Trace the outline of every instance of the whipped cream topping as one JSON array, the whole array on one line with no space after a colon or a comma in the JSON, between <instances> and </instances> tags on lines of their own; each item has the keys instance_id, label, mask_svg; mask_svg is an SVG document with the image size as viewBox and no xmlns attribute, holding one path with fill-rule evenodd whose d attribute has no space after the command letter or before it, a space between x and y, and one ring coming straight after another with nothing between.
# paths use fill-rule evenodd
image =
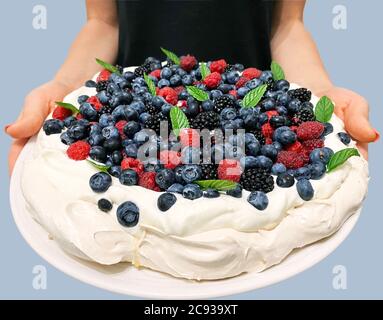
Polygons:
<instances>
[{"instance_id":1,"label":"whipped cream topping","mask_svg":"<svg viewBox=\"0 0 383 320\"><path fill-rule=\"evenodd\" d=\"M244 191L241 200L226 195L213 199L202 198L192 201L177 195L177 202L165 214L156 207L159 193L137 186L124 186L114 177L112 185L106 193L96 194L89 188L89 178L97 171L85 161L73 161L66 156L66 148L57 135L48 136L41 130L37 136L33 154L24 164L22 176L22 191L27 203L27 210L67 252L81 258L108 265L124 261L179 277L198 280L227 278L249 271L261 271L282 261L291 251L329 236L338 230L346 220L360 209L367 191L368 179L368 164L362 157L352 157L341 167L318 180L311 180L315 193L312 201L306 202L299 197L295 187L281 188L276 185L273 191L268 193L269 205L266 210L260 212L247 202L248 191ZM126 201L133 201L140 209L140 219L138 225L132 228L125 228L117 222L116 212L118 205ZM343 122L334 115L331 121L335 131L326 137L325 145L336 151L346 148L335 134L344 130ZM68 95L64 101L79 106L76 99L80 95L95 95L95 89L83 87ZM99 198L107 198L115 204L110 213L101 212L96 205ZM317 104L318 98L312 97L312 103ZM356 146L353 140L349 147Z\"/></svg>"}]
</instances>

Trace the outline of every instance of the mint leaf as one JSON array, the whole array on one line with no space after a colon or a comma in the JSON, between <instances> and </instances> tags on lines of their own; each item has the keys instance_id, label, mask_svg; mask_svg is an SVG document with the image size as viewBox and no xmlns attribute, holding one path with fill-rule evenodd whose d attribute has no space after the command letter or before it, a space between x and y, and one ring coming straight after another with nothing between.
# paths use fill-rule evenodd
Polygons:
<instances>
[{"instance_id":1,"label":"mint leaf","mask_svg":"<svg viewBox=\"0 0 383 320\"><path fill-rule=\"evenodd\" d=\"M204 190L209 189L214 189L218 191L225 191L233 189L237 186L237 183L232 181L226 180L200 180L193 182L197 184Z\"/></svg>"},{"instance_id":2,"label":"mint leaf","mask_svg":"<svg viewBox=\"0 0 383 320\"><path fill-rule=\"evenodd\" d=\"M280 80L284 80L285 78L285 74L282 68L277 62L273 61L272 60L271 66L271 70L273 75L273 79L276 81Z\"/></svg>"},{"instance_id":3,"label":"mint leaf","mask_svg":"<svg viewBox=\"0 0 383 320\"><path fill-rule=\"evenodd\" d=\"M330 159L330 160L327 165L327 172L331 172L332 171L346 162L350 157L355 156L360 156L360 155L357 149L353 148L348 148L339 151L334 154Z\"/></svg>"},{"instance_id":4,"label":"mint leaf","mask_svg":"<svg viewBox=\"0 0 383 320\"><path fill-rule=\"evenodd\" d=\"M323 96L319 101L316 106L315 109L315 114L316 120L325 123L325 122L329 122L331 118L334 111L334 105L332 101L326 96Z\"/></svg>"},{"instance_id":5,"label":"mint leaf","mask_svg":"<svg viewBox=\"0 0 383 320\"><path fill-rule=\"evenodd\" d=\"M108 173L108 169L110 169L110 166L104 165L106 164L99 163L93 160L89 159L85 160L90 164L96 169L102 172Z\"/></svg>"},{"instance_id":6,"label":"mint leaf","mask_svg":"<svg viewBox=\"0 0 383 320\"><path fill-rule=\"evenodd\" d=\"M144 79L146 83L150 93L154 96L156 96L156 87L152 79L145 73L144 74Z\"/></svg>"},{"instance_id":7,"label":"mint leaf","mask_svg":"<svg viewBox=\"0 0 383 320\"><path fill-rule=\"evenodd\" d=\"M71 111L75 115L79 113L79 111L76 106L73 105L69 103L61 102L55 102L55 104L66 109Z\"/></svg>"},{"instance_id":8,"label":"mint leaf","mask_svg":"<svg viewBox=\"0 0 383 320\"><path fill-rule=\"evenodd\" d=\"M202 62L200 66L200 70L202 78L203 81L211 72L206 63L204 62Z\"/></svg>"},{"instance_id":9,"label":"mint leaf","mask_svg":"<svg viewBox=\"0 0 383 320\"><path fill-rule=\"evenodd\" d=\"M180 64L180 60L178 56L174 53L168 50L161 47L162 48L160 48L162 52L166 55L168 59L172 61L174 63L178 65Z\"/></svg>"},{"instance_id":10,"label":"mint leaf","mask_svg":"<svg viewBox=\"0 0 383 320\"><path fill-rule=\"evenodd\" d=\"M187 92L193 97L197 100L201 102L205 101L209 99L209 94L205 91L194 86L186 86Z\"/></svg>"},{"instance_id":11,"label":"mint leaf","mask_svg":"<svg viewBox=\"0 0 383 320\"><path fill-rule=\"evenodd\" d=\"M113 73L115 73L121 75L121 74L117 67L110 64L106 62L101 60L101 59L96 58L97 63L103 67L105 69Z\"/></svg>"},{"instance_id":12,"label":"mint leaf","mask_svg":"<svg viewBox=\"0 0 383 320\"><path fill-rule=\"evenodd\" d=\"M242 107L247 108L254 107L260 102L264 95L267 90L267 84L262 85L252 90L246 94L242 101Z\"/></svg>"},{"instance_id":13,"label":"mint leaf","mask_svg":"<svg viewBox=\"0 0 383 320\"><path fill-rule=\"evenodd\" d=\"M172 125L173 131L177 136L178 136L181 129L188 128L190 127L187 117L181 109L177 107L172 107L170 111L170 117Z\"/></svg>"}]
</instances>

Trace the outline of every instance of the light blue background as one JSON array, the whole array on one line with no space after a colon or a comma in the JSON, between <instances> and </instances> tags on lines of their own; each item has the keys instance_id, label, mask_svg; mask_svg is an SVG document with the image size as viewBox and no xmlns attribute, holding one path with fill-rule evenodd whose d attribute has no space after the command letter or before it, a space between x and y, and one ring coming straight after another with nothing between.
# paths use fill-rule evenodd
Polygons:
<instances>
[{"instance_id":1,"label":"light blue background","mask_svg":"<svg viewBox=\"0 0 383 320\"><path fill-rule=\"evenodd\" d=\"M40 1L26 0L12 1L2 2L2 16L0 20L0 29L2 42L0 54L1 69L1 125L4 126L15 119L22 105L23 97L34 87L50 79L63 61L69 46L85 21L85 6L82 0L55 1L51 0ZM333 299L356 298L383 298L383 261L382 254L383 232L382 192L383 188L381 166L383 162L383 155L381 142L370 147L370 163L371 179L368 198L365 203L363 214L351 235L332 255L312 268L284 282L256 291L228 297L233 299L304 298L324 298ZM306 24L316 40L327 68L336 84L357 91L369 99L371 107L371 118L375 127L382 133L382 62L383 52L380 33L383 29L383 2L371 0L309 0L306 11ZM0 197L1 204L0 235L0 298L65 299L120 299L133 298L107 292L80 282L62 273L49 265L36 254L25 242L17 230L10 211L8 197L9 179L7 175L7 150L11 140L4 134L0 134L0 140L3 150L1 154L1 170L2 187ZM38 4L45 4L48 10L48 30L37 31L32 28L32 7ZM48 272L48 289L44 291L37 291L32 288L32 267L39 264L47 266ZM345 5L348 10L348 30L337 31L332 28L333 7L339 4ZM332 289L333 267L340 264L346 266L348 273L348 290L339 290Z\"/></svg>"}]
</instances>

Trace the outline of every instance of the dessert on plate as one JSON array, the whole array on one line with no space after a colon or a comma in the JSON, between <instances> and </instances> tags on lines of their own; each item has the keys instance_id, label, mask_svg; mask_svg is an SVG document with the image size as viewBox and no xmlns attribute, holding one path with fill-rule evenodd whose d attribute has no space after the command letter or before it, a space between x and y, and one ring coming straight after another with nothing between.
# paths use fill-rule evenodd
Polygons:
<instances>
[{"instance_id":1,"label":"dessert on plate","mask_svg":"<svg viewBox=\"0 0 383 320\"><path fill-rule=\"evenodd\" d=\"M144 267L182 278L204 280L228 278L247 272L259 272L279 263L294 250L330 236L338 230L348 218L360 209L367 191L368 179L368 165L355 148L356 144L344 130L343 122L333 113L334 105L328 97L316 98L309 90L290 83L285 79L282 68L273 61L269 72L237 64L229 64L223 59L201 63L192 55L179 56L162 48L167 58L164 62L152 57L147 58L141 66L124 68L96 60L104 69L82 87L69 94L53 111L38 134L31 157L23 163L22 190L30 213L65 251L78 257L105 265L129 262L136 267Z\"/></svg>"}]
</instances>

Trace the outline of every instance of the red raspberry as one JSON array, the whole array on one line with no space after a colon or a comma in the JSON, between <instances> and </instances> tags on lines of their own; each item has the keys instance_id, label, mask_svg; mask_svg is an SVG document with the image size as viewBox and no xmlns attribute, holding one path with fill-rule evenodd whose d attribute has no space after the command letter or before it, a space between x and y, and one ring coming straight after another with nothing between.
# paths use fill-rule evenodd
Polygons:
<instances>
[{"instance_id":1,"label":"red raspberry","mask_svg":"<svg viewBox=\"0 0 383 320\"><path fill-rule=\"evenodd\" d=\"M290 128L292 131L296 133L298 128L297 126L290 126Z\"/></svg>"},{"instance_id":2,"label":"red raspberry","mask_svg":"<svg viewBox=\"0 0 383 320\"><path fill-rule=\"evenodd\" d=\"M294 143L289 145L284 149L287 151L295 152L299 153L303 151L303 147L301 143L297 141Z\"/></svg>"},{"instance_id":3,"label":"red raspberry","mask_svg":"<svg viewBox=\"0 0 383 320\"><path fill-rule=\"evenodd\" d=\"M89 103L94 107L96 111L99 111L102 107L102 105L98 98L96 96L92 96L88 98L87 101Z\"/></svg>"},{"instance_id":4,"label":"red raspberry","mask_svg":"<svg viewBox=\"0 0 383 320\"><path fill-rule=\"evenodd\" d=\"M249 80L250 82L250 79L246 77L242 76L237 82L235 85L237 89L243 87Z\"/></svg>"},{"instance_id":5,"label":"red raspberry","mask_svg":"<svg viewBox=\"0 0 383 320\"><path fill-rule=\"evenodd\" d=\"M180 65L182 69L189 72L190 71L194 68L197 63L197 61L195 57L190 55L186 55L186 56L181 57L180 61Z\"/></svg>"},{"instance_id":6,"label":"red raspberry","mask_svg":"<svg viewBox=\"0 0 383 320\"><path fill-rule=\"evenodd\" d=\"M71 144L67 150L67 154L69 158L77 161L78 160L85 160L89 155L89 154L91 147L87 142L83 141L78 141L72 144Z\"/></svg>"},{"instance_id":7,"label":"red raspberry","mask_svg":"<svg viewBox=\"0 0 383 320\"><path fill-rule=\"evenodd\" d=\"M167 102L173 105L176 105L178 100L178 95L176 91L172 88L168 87L163 87L165 88L160 89L158 95L163 97Z\"/></svg>"},{"instance_id":8,"label":"red raspberry","mask_svg":"<svg viewBox=\"0 0 383 320\"><path fill-rule=\"evenodd\" d=\"M309 140L305 141L302 143L303 147L307 154L309 154L315 149L319 148L323 148L324 146L324 141L320 139L312 139L314 140Z\"/></svg>"},{"instance_id":9,"label":"red raspberry","mask_svg":"<svg viewBox=\"0 0 383 320\"><path fill-rule=\"evenodd\" d=\"M156 191L158 191L160 190L158 186L155 181L156 172L143 172L139 177L138 185L145 188Z\"/></svg>"},{"instance_id":10,"label":"red raspberry","mask_svg":"<svg viewBox=\"0 0 383 320\"><path fill-rule=\"evenodd\" d=\"M124 158L121 163L121 168L122 170L131 169L137 172L138 175L142 174L144 171L144 166L140 160L132 158L126 157L128 158Z\"/></svg>"},{"instance_id":11,"label":"red raspberry","mask_svg":"<svg viewBox=\"0 0 383 320\"><path fill-rule=\"evenodd\" d=\"M301 167L305 165L306 163L305 159L303 159L302 154L296 153L298 152L288 151L282 151L278 153L277 161L278 163L282 163L283 164L289 169L296 169Z\"/></svg>"},{"instance_id":12,"label":"red raspberry","mask_svg":"<svg viewBox=\"0 0 383 320\"><path fill-rule=\"evenodd\" d=\"M184 92L185 88L184 86L183 86L178 86L174 88L174 89L178 96L183 90Z\"/></svg>"},{"instance_id":13,"label":"red raspberry","mask_svg":"<svg viewBox=\"0 0 383 320\"><path fill-rule=\"evenodd\" d=\"M262 125L261 130L264 137L268 138L272 138L274 130L270 124L271 123L264 123L266 124Z\"/></svg>"},{"instance_id":14,"label":"red raspberry","mask_svg":"<svg viewBox=\"0 0 383 320\"><path fill-rule=\"evenodd\" d=\"M261 75L262 73L263 72L255 68L248 68L243 71L242 76L243 76L250 79L250 80L255 78L259 78Z\"/></svg>"},{"instance_id":15,"label":"red raspberry","mask_svg":"<svg viewBox=\"0 0 383 320\"><path fill-rule=\"evenodd\" d=\"M186 108L187 106L187 101L185 100L180 100L177 102L177 106L180 108Z\"/></svg>"},{"instance_id":16,"label":"red raspberry","mask_svg":"<svg viewBox=\"0 0 383 320\"><path fill-rule=\"evenodd\" d=\"M63 121L66 118L72 115L72 112L69 110L65 108L60 106L56 106L56 107L53 112L52 116L54 119L58 119Z\"/></svg>"},{"instance_id":17,"label":"red raspberry","mask_svg":"<svg viewBox=\"0 0 383 320\"><path fill-rule=\"evenodd\" d=\"M242 171L240 164L238 161L231 159L225 159L220 161L218 168L218 175L219 179L224 180L230 180L235 182L239 182Z\"/></svg>"},{"instance_id":18,"label":"red raspberry","mask_svg":"<svg viewBox=\"0 0 383 320\"><path fill-rule=\"evenodd\" d=\"M236 98L237 98L237 91L235 90L230 90L229 93L231 95Z\"/></svg>"},{"instance_id":19,"label":"red raspberry","mask_svg":"<svg viewBox=\"0 0 383 320\"><path fill-rule=\"evenodd\" d=\"M179 135L180 141L182 146L186 146L199 147L200 145L200 135L198 131L194 129L186 128L181 130L180 131Z\"/></svg>"},{"instance_id":20,"label":"red raspberry","mask_svg":"<svg viewBox=\"0 0 383 320\"><path fill-rule=\"evenodd\" d=\"M268 145L272 144L273 142L272 138L268 137L266 137L265 140L265 144Z\"/></svg>"},{"instance_id":21,"label":"red raspberry","mask_svg":"<svg viewBox=\"0 0 383 320\"><path fill-rule=\"evenodd\" d=\"M157 69L153 71L148 75L150 75L158 79L160 78L160 76L161 70L159 69Z\"/></svg>"},{"instance_id":22,"label":"red raspberry","mask_svg":"<svg viewBox=\"0 0 383 320\"><path fill-rule=\"evenodd\" d=\"M127 123L127 121L125 120L122 120L118 121L115 125L115 126L118 130L120 134L120 135L124 135L124 134L123 130L125 126Z\"/></svg>"},{"instance_id":23,"label":"red raspberry","mask_svg":"<svg viewBox=\"0 0 383 320\"><path fill-rule=\"evenodd\" d=\"M271 117L276 116L280 115L279 114L276 110L270 110L272 111L267 111L266 113L268 117L268 119L271 119Z\"/></svg>"},{"instance_id":24,"label":"red raspberry","mask_svg":"<svg viewBox=\"0 0 383 320\"><path fill-rule=\"evenodd\" d=\"M226 61L223 59L219 59L221 60L213 61L210 66L210 71L213 72L217 72L221 74L224 73L225 69L226 69L227 65Z\"/></svg>"},{"instance_id":25,"label":"red raspberry","mask_svg":"<svg viewBox=\"0 0 383 320\"><path fill-rule=\"evenodd\" d=\"M217 87L220 83L222 79L221 80L221 76L218 72L214 72L205 77L207 78L205 78L203 81L203 82L209 89L213 89Z\"/></svg>"},{"instance_id":26,"label":"red raspberry","mask_svg":"<svg viewBox=\"0 0 383 320\"><path fill-rule=\"evenodd\" d=\"M80 113L79 112L76 116L77 121L78 120L83 119L83 115Z\"/></svg>"},{"instance_id":27,"label":"red raspberry","mask_svg":"<svg viewBox=\"0 0 383 320\"><path fill-rule=\"evenodd\" d=\"M103 81L108 81L111 74L111 72L105 69L101 71L98 76L96 81L98 82Z\"/></svg>"},{"instance_id":28,"label":"red raspberry","mask_svg":"<svg viewBox=\"0 0 383 320\"><path fill-rule=\"evenodd\" d=\"M166 169L172 169L176 168L180 163L181 165L181 156L179 152L173 151L169 151L165 150L160 152L159 159Z\"/></svg>"},{"instance_id":29,"label":"red raspberry","mask_svg":"<svg viewBox=\"0 0 383 320\"><path fill-rule=\"evenodd\" d=\"M298 139L303 140L301 141L316 139L320 137L324 130L324 126L322 123L315 121L310 121L308 122L304 122L298 127L297 132Z\"/></svg>"}]
</instances>

